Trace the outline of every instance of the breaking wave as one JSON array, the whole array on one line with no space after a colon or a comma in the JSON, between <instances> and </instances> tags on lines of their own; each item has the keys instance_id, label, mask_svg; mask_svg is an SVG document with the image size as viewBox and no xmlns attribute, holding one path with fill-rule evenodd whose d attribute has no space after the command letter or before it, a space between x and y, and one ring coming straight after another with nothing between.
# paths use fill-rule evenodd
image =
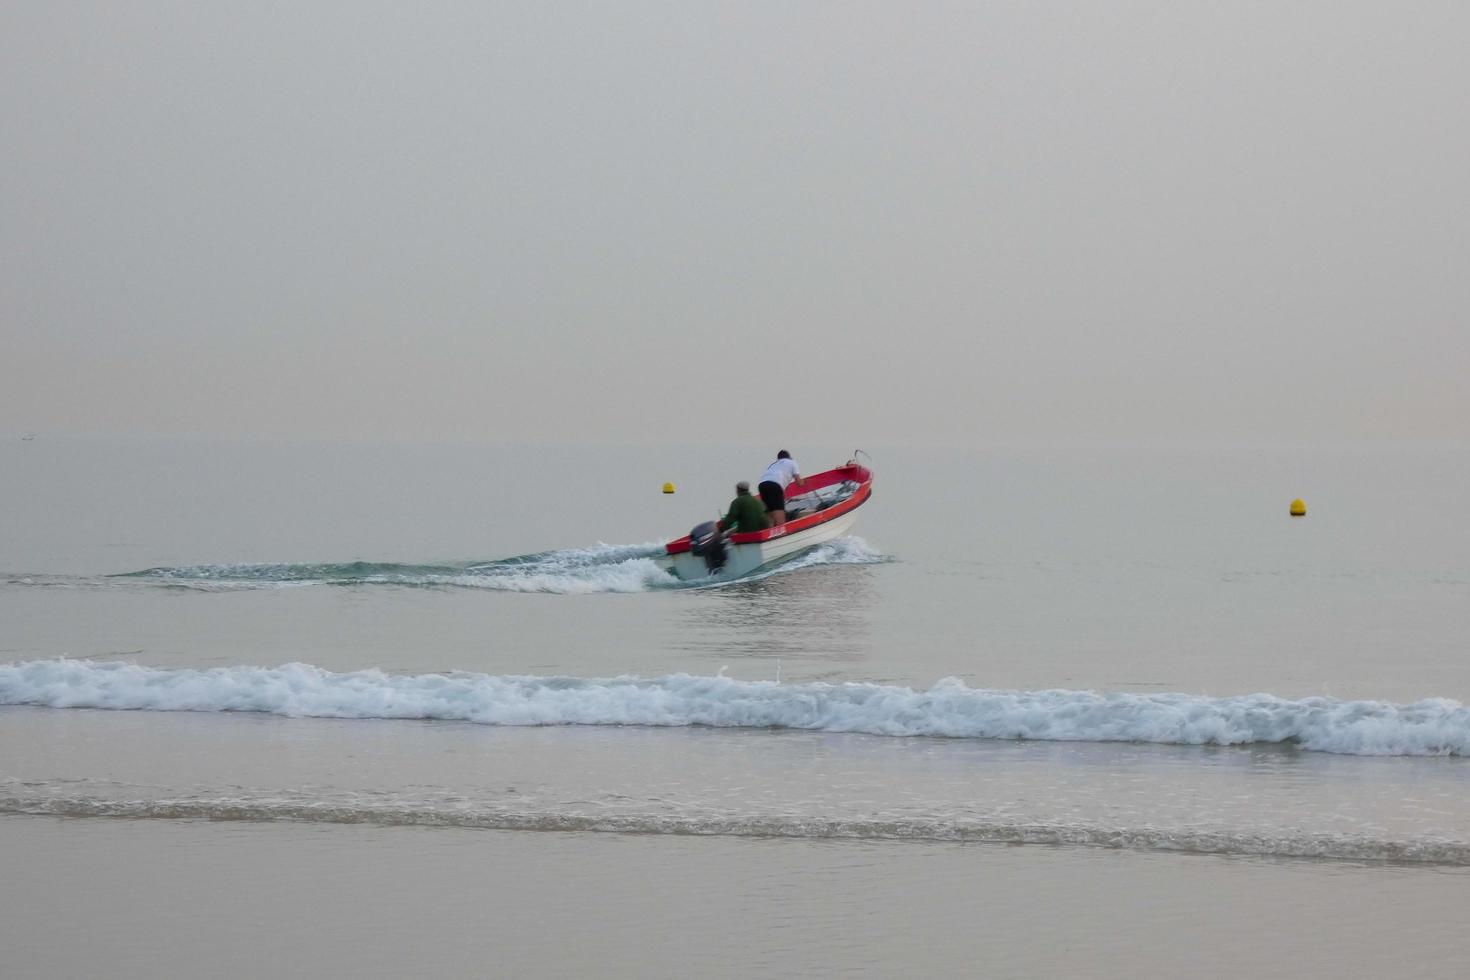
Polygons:
<instances>
[{"instance_id":1,"label":"breaking wave","mask_svg":"<svg viewBox=\"0 0 1470 980\"><path fill-rule=\"evenodd\" d=\"M803 815L569 811L557 806L511 806L453 798L361 796L348 793L310 799L299 794L147 797L23 791L0 792L0 813L61 817L315 823L531 831L816 839L1064 845L1134 850L1403 863L1470 867L1470 842L1430 838L1382 838L1369 835L1282 831L1245 833L1184 828L1116 827L1071 823L1030 823L944 815L864 818Z\"/></svg>"},{"instance_id":2,"label":"breaking wave","mask_svg":"<svg viewBox=\"0 0 1470 980\"><path fill-rule=\"evenodd\" d=\"M491 561L441 564L410 564L363 562L324 564L221 564L150 568L114 577L124 579L143 580L169 586L207 591L323 585L356 586L456 587L511 592L567 594L628 593L701 586L701 582L680 582L653 560L665 553L662 543L636 545L609 545L544 552ZM847 537L822 544L746 579L818 565L875 563L888 560L859 538Z\"/></svg>"},{"instance_id":3,"label":"breaking wave","mask_svg":"<svg viewBox=\"0 0 1470 980\"><path fill-rule=\"evenodd\" d=\"M132 710L257 712L295 717L450 720L505 726L586 725L687 726L800 730L881 735L1210 745L1289 744L1308 750L1357 755L1470 755L1470 709L1453 700L1431 699L1409 704L1314 697L1294 701L1267 694L1220 698L1180 694L1140 694L1058 690L1029 692L977 689L951 677L926 690L867 683L783 683L678 674L652 679L498 676L467 672L395 676L373 669L340 674L300 663L271 668L158 669L118 662L92 662L61 659L0 664L0 704Z\"/></svg>"}]
</instances>

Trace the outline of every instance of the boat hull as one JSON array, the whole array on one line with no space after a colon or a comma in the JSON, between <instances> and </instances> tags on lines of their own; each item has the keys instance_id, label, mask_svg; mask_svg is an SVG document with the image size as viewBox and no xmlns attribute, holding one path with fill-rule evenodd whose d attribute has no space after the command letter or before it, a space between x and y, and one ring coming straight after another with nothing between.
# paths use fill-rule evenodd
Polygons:
<instances>
[{"instance_id":1,"label":"boat hull","mask_svg":"<svg viewBox=\"0 0 1470 980\"><path fill-rule=\"evenodd\" d=\"M714 576L708 571L703 557L687 552L666 556L658 561L681 580L709 579L713 581L726 581L746 576L760 568L844 535L856 521L856 512L852 511L831 520L797 532L777 536L765 541L727 544L727 562Z\"/></svg>"}]
</instances>

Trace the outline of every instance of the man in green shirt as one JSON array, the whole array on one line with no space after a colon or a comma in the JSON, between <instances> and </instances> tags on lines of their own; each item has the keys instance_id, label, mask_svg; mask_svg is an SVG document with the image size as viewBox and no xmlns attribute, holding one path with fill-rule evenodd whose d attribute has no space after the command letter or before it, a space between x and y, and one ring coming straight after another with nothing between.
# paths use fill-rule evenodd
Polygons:
<instances>
[{"instance_id":1,"label":"man in green shirt","mask_svg":"<svg viewBox=\"0 0 1470 980\"><path fill-rule=\"evenodd\" d=\"M751 495L748 481L741 481L736 484L736 495L722 521L722 529L727 533L739 533L763 530L770 526L764 506L759 499Z\"/></svg>"}]
</instances>

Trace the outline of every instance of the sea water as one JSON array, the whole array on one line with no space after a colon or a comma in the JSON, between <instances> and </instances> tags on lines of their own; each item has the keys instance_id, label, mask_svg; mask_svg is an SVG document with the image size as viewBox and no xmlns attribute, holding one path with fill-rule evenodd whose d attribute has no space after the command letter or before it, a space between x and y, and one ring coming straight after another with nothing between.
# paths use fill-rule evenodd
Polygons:
<instances>
[{"instance_id":1,"label":"sea water","mask_svg":"<svg viewBox=\"0 0 1470 980\"><path fill-rule=\"evenodd\" d=\"M977 915L990 920L991 973L1026 976L1040 967L1117 975L1189 961L1164 934L1181 926L1155 899L1215 917L1187 941L1214 947L1197 974L1229 976L1255 963L1240 942L1274 894L1323 901L1315 931L1297 938L1327 975L1380 955L1429 977L1470 948L1457 931L1470 865L1470 526L1460 514L1470 477L1465 450L874 450L876 485L854 532L734 584L677 583L654 563L661 542L712 516L770 452L752 447L351 446L45 438L0 443L0 836L29 872L5 877L6 947L34 972L157 967L161 922L67 947L60 914L79 890L108 895L122 916L139 861L158 869L144 889L152 903L209 888L235 916L322 916L319 898L275 897L237 880L265 864L285 875L325 862L353 889L339 900L393 927L371 871L388 851L400 873L468 854L436 888L412 886L400 926L436 931L471 907L497 910L470 946L520 972L586 972L599 960L516 943L534 926L616 950L612 936L674 928L743 939L674 942L667 959L607 958L614 972L735 975L749 969L895 973L921 943L925 972L959 973L975 962L962 934ZM439 951L364 959L366 972L464 971L465 946L444 935ZM809 471L843 462L852 446L791 447ZM193 927L239 953L246 948L220 921L195 914ZM602 894L602 919L567 909L566 894ZM524 881L540 865L557 868L562 889ZM1121 929L1139 937L1132 960L1108 943ZM640 884L682 901L633 899ZM1288 517L1291 498L1306 498L1308 517ZM209 857L174 869L177 853ZM724 958L695 966L701 948ZM1079 903L1075 891L1113 887Z\"/></svg>"}]
</instances>

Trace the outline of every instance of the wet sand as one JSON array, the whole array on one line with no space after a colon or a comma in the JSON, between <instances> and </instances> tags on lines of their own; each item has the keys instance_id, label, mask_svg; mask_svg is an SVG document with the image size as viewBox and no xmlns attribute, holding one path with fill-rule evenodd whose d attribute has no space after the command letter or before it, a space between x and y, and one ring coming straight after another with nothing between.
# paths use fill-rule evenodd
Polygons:
<instances>
[{"instance_id":1,"label":"wet sand","mask_svg":"<svg viewBox=\"0 0 1470 980\"><path fill-rule=\"evenodd\" d=\"M732 977L748 975L1070 977L1444 977L1459 974L1470 947L1463 919L1470 872L1324 862L965 844L772 840L149 820L11 816L0 817L0 850L6 854L6 885L0 889L0 937L9 976L263 975Z\"/></svg>"}]
</instances>

